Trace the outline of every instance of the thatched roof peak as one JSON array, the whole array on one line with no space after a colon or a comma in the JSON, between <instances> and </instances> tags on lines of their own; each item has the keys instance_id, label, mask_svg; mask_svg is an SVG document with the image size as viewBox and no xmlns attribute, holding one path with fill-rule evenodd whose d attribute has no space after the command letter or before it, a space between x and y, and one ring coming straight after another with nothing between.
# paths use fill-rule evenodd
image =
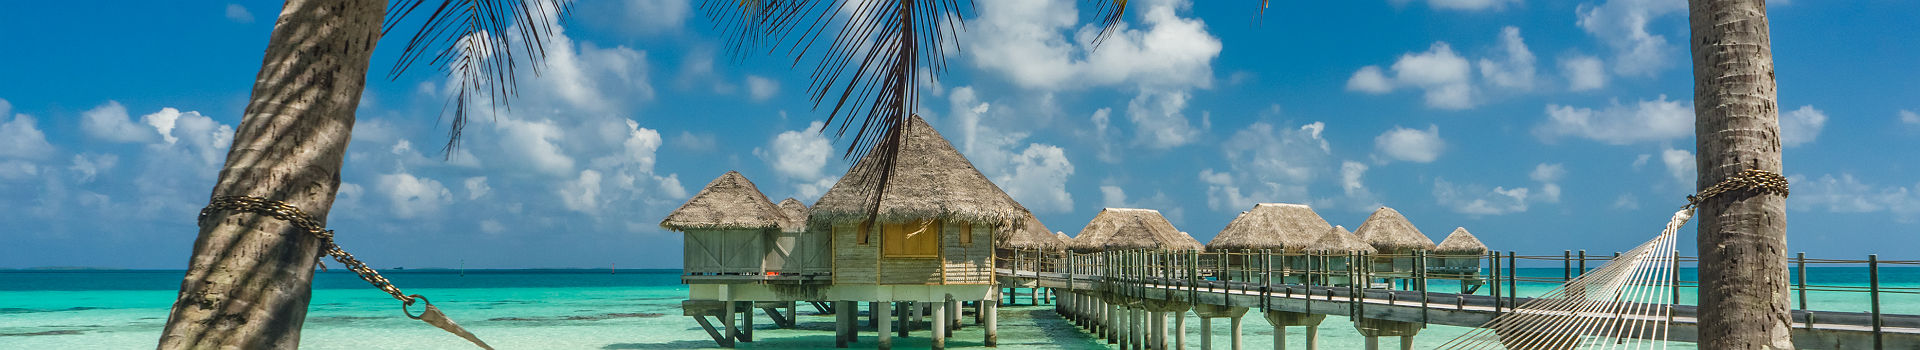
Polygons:
<instances>
[{"instance_id":1,"label":"thatched roof peak","mask_svg":"<svg viewBox=\"0 0 1920 350\"><path fill-rule=\"evenodd\" d=\"M1314 252L1330 252L1341 253L1352 252L1375 253L1379 252L1375 248L1351 233L1341 226L1335 226L1329 229L1304 250Z\"/></svg>"},{"instance_id":2,"label":"thatched roof peak","mask_svg":"<svg viewBox=\"0 0 1920 350\"><path fill-rule=\"evenodd\" d=\"M1125 221L1116 231L1103 242L1102 249L1109 250L1154 249L1181 250L1202 250L1204 246L1184 232L1175 230L1169 231L1151 224L1144 218L1137 217Z\"/></svg>"},{"instance_id":3,"label":"thatched roof peak","mask_svg":"<svg viewBox=\"0 0 1920 350\"><path fill-rule=\"evenodd\" d=\"M659 226L670 230L683 231L693 229L756 229L780 227L787 222L787 217L750 181L736 171L730 171L715 179L680 207L663 219Z\"/></svg>"},{"instance_id":4,"label":"thatched roof peak","mask_svg":"<svg viewBox=\"0 0 1920 350\"><path fill-rule=\"evenodd\" d=\"M793 198L789 197L779 202L777 206L787 219L781 227L784 231L791 232L796 232L805 230L808 217L809 208L803 203Z\"/></svg>"},{"instance_id":5,"label":"thatched roof peak","mask_svg":"<svg viewBox=\"0 0 1920 350\"><path fill-rule=\"evenodd\" d=\"M1458 227L1441 242L1434 250L1437 254L1484 254L1489 250L1487 246L1462 227Z\"/></svg>"},{"instance_id":6,"label":"thatched roof peak","mask_svg":"<svg viewBox=\"0 0 1920 350\"><path fill-rule=\"evenodd\" d=\"M1017 249L1034 249L1052 251L1065 250L1066 242L1058 238L1045 227L1035 216L1028 214L1018 229L1013 233L1009 239L996 241L996 248Z\"/></svg>"},{"instance_id":7,"label":"thatched roof peak","mask_svg":"<svg viewBox=\"0 0 1920 350\"><path fill-rule=\"evenodd\" d=\"M1382 207L1373 213L1359 228L1355 230L1354 234L1381 251L1391 253L1405 253L1417 250L1433 250L1436 246L1433 241L1422 233L1396 210L1389 207Z\"/></svg>"},{"instance_id":8,"label":"thatched roof peak","mask_svg":"<svg viewBox=\"0 0 1920 350\"><path fill-rule=\"evenodd\" d=\"M1166 236L1168 242L1178 241L1170 238L1184 236L1184 240L1193 242L1194 247L1172 248L1168 249L1204 249L1189 236L1184 235L1156 210L1125 208L1106 208L1094 217L1075 237L1069 245L1070 249L1081 253L1107 250L1108 244L1125 226L1136 224L1153 236Z\"/></svg>"},{"instance_id":9,"label":"thatched roof peak","mask_svg":"<svg viewBox=\"0 0 1920 350\"><path fill-rule=\"evenodd\" d=\"M1332 226L1308 206L1299 204L1273 203L1258 203L1253 209L1243 212L1230 223L1205 246L1211 251L1272 249L1278 251L1301 251Z\"/></svg>"},{"instance_id":10,"label":"thatched roof peak","mask_svg":"<svg viewBox=\"0 0 1920 350\"><path fill-rule=\"evenodd\" d=\"M942 219L1011 226L1017 224L1027 210L981 173L945 139L918 115L910 117L901 127L903 135L897 158L885 187L885 195L880 200L877 222L901 222L926 219ZM817 224L865 219L872 207L874 184L880 177L882 152L872 152L863 158L815 203L811 213ZM997 235L996 240L1009 238Z\"/></svg>"}]
</instances>

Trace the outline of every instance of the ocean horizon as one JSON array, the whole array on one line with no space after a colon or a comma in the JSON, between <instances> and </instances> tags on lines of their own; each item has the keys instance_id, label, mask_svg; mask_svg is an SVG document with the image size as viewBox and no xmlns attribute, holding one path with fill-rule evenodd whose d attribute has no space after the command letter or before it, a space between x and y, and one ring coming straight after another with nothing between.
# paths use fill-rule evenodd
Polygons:
<instances>
[{"instance_id":1,"label":"ocean horizon","mask_svg":"<svg viewBox=\"0 0 1920 350\"><path fill-rule=\"evenodd\" d=\"M679 302L687 297L687 287L679 282L679 269L440 269L410 268L381 271L406 292L425 295L454 319L499 349L676 349L717 348L695 322L680 313ZM183 270L108 270L18 269L0 271L0 349L130 349L154 347L177 292ZM341 268L316 274L314 292L300 339L306 349L470 349L471 344L402 315L398 303ZM1014 349L1103 349L1111 347L1062 319L1048 305L1028 306L1023 292L1020 305L1001 308L999 347ZM832 315L818 315L803 303L797 328L777 329L765 315L756 316L756 342L739 344L739 348L833 348ZM1321 343L1325 349L1360 349L1362 340L1345 317L1331 316L1320 326ZM1814 292L1808 296L1810 309L1863 312L1870 307L1866 293ZM1867 273L1860 267L1810 267L1810 283L1820 285L1865 286ZM1882 267L1880 278L1886 288L1920 288L1920 267ZM1272 328L1255 314L1243 320L1245 347L1271 348ZM1416 347L1429 349L1465 332L1468 328L1432 325L1415 337ZM1897 314L1920 314L1920 297L1913 294L1882 294L1882 311ZM955 332L948 344L953 348L982 348L982 328L969 325ZM895 343L900 348L926 348L924 328ZM1520 268L1522 276L1560 277L1561 268ZM1198 347L1198 319L1188 313L1187 346ZM1543 292L1553 285L1545 283L1521 283L1521 295ZM1225 346L1227 322L1216 322L1215 342ZM871 329L851 348L873 348ZM1304 340L1303 328L1288 329L1291 343ZM1686 290L1682 303L1691 303L1691 290ZM1692 278L1692 269L1682 269L1682 278ZM1675 348L1691 348L1691 344L1674 343ZM1434 290L1453 288L1436 283Z\"/></svg>"}]
</instances>

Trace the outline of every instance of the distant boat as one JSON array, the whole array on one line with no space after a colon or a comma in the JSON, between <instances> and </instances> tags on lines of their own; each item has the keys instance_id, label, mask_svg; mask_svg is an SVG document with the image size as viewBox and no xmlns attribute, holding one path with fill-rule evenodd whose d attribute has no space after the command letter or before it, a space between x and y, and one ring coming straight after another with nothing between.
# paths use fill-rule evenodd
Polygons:
<instances>
[{"instance_id":1,"label":"distant boat","mask_svg":"<svg viewBox=\"0 0 1920 350\"><path fill-rule=\"evenodd\" d=\"M395 267L390 270L404 270L407 268L403 267Z\"/></svg>"}]
</instances>

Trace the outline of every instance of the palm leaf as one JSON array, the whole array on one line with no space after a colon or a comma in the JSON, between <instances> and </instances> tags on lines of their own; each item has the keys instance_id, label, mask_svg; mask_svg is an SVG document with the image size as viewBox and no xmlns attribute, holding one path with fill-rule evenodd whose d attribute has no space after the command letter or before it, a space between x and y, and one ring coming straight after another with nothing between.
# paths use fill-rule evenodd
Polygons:
<instances>
[{"instance_id":1,"label":"palm leaf","mask_svg":"<svg viewBox=\"0 0 1920 350\"><path fill-rule=\"evenodd\" d=\"M425 64L451 76L458 91L449 97L450 108L442 108L452 114L447 143L443 149L446 157L451 157L458 145L472 108L479 105L478 99L484 97L486 107L496 114L502 109L511 110L511 98L517 96L517 78L520 59L529 60L529 68L538 76L546 58L545 44L554 33L554 25L571 11L570 0L440 0L415 31L395 65L388 73L389 79L398 79L404 72L418 64ZM417 10L421 13L432 0L398 0L383 24L383 37L403 25L410 24Z\"/></svg>"}]
</instances>

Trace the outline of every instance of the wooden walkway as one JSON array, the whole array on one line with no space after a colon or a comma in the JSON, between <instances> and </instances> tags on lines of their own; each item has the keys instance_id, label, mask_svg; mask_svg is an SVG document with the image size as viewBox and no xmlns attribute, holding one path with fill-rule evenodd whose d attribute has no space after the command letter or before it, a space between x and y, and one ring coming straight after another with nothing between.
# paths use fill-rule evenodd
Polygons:
<instances>
[{"instance_id":1,"label":"wooden walkway","mask_svg":"<svg viewBox=\"0 0 1920 350\"><path fill-rule=\"evenodd\" d=\"M1079 274L1000 268L996 271L1004 285L1050 288L1063 293L1101 293L1136 298L1297 313L1352 316L1381 320L1478 328L1500 314L1516 312L1515 307L1533 299L1418 291L1293 284L1262 285L1256 282L1222 281L1194 277L1174 278L1137 277L1107 277L1116 269L1092 269ZM1869 313L1793 310L1794 340L1797 347L1805 349L1920 349L1920 315L1881 315L1881 327L1876 331ZM1668 338L1673 341L1697 341L1696 306L1681 305L1673 307ZM1615 314L1584 314L1580 316L1607 319L1622 319ZM1635 319L1630 315L1624 321L1652 321L1647 319Z\"/></svg>"}]
</instances>

